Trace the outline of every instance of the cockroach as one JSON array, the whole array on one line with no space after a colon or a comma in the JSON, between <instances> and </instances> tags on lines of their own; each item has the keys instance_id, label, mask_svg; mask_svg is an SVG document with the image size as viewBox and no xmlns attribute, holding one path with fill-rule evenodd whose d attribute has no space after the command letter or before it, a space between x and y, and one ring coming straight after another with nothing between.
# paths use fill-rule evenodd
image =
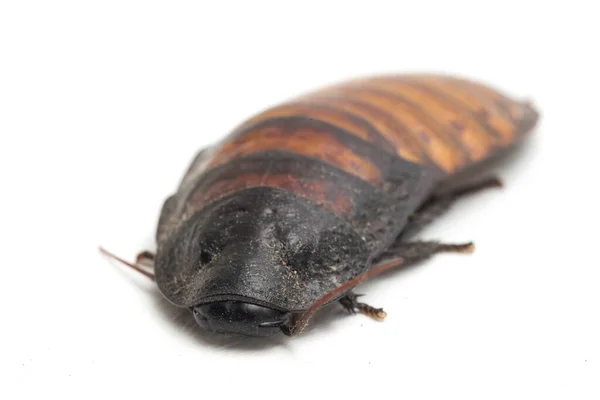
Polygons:
<instances>
[{"instance_id":1,"label":"cockroach","mask_svg":"<svg viewBox=\"0 0 600 400\"><path fill-rule=\"evenodd\" d=\"M386 270L422 261L440 252L472 253L473 243L449 244L411 239L422 228L446 211L455 200L484 188L501 186L497 177L482 177L485 162L508 152L534 128L540 116L529 102L517 101L484 84L466 78L435 74L401 74L366 77L339 83L305 94L262 112L239 125L220 142L197 153L174 194L164 201L156 233L156 253L141 252L135 264L124 262L154 280L163 296L175 306L189 308L199 326L209 331L265 337L280 332L290 336L300 333L318 309L337 301L351 313L362 313L381 321L387 315L383 310L359 301L353 290L359 283Z\"/></svg>"}]
</instances>

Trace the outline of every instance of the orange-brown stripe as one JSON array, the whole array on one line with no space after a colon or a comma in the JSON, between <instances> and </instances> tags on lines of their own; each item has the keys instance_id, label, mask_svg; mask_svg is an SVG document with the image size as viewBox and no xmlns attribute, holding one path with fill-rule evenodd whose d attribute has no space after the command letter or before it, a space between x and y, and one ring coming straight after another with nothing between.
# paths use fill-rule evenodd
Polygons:
<instances>
[{"instance_id":1,"label":"orange-brown stripe","mask_svg":"<svg viewBox=\"0 0 600 400\"><path fill-rule=\"evenodd\" d=\"M373 80L367 83L371 87L375 87L380 90L394 94L399 94L403 97L408 99L418 105L425 110L441 125L447 127L447 132L454 136L468 148L471 159L475 161L483 158L489 153L489 149L499 142L488 132L484 130L470 114L466 113L464 109L459 109L449 101L428 91L428 87L413 86L410 81L407 82L395 80L388 79L384 80Z\"/></svg>"},{"instance_id":2,"label":"orange-brown stripe","mask_svg":"<svg viewBox=\"0 0 600 400\"><path fill-rule=\"evenodd\" d=\"M365 86L354 86L350 84L326 89L326 93L336 93L359 98L395 116L395 120L401 120L410 128L409 132L418 140L425 145L426 150L431 159L444 170L451 172L466 164L470 159L466 149L462 148L462 144L450 135L440 133L444 128L417 105L413 104L399 95L384 92ZM317 95L324 92L316 92Z\"/></svg>"},{"instance_id":3,"label":"orange-brown stripe","mask_svg":"<svg viewBox=\"0 0 600 400\"><path fill-rule=\"evenodd\" d=\"M473 93L473 91L463 88L458 88L449 80L442 77L430 76L423 75L412 78L415 81L421 82L459 101L465 105L474 115L477 115L488 123L494 130L500 134L503 144L509 144L514 138L514 131L515 127L512 119L506 114L500 111L496 105L484 98Z\"/></svg>"},{"instance_id":4,"label":"orange-brown stripe","mask_svg":"<svg viewBox=\"0 0 600 400\"><path fill-rule=\"evenodd\" d=\"M297 99L296 102L305 102L308 104L321 104L340 108L347 112L366 120L375 127L380 134L389 142L392 147L390 151L409 161L421 164L429 160L429 159L423 147L409 135L407 135L408 129L402 122L397 120L390 114L368 103L356 98L350 98L346 96L333 95L329 95L325 92L322 94L316 94Z\"/></svg>"},{"instance_id":5,"label":"orange-brown stripe","mask_svg":"<svg viewBox=\"0 0 600 400\"><path fill-rule=\"evenodd\" d=\"M247 126L270 119L282 117L302 116L325 122L345 130L347 132L367 142L383 147L390 144L386 139L379 135L369 122L357 116L352 115L343 110L339 110L334 107L317 104L292 101L275 107L265 111L245 121L241 126Z\"/></svg>"},{"instance_id":6,"label":"orange-brown stripe","mask_svg":"<svg viewBox=\"0 0 600 400\"><path fill-rule=\"evenodd\" d=\"M448 107L454 112L466 119L473 120L476 129L482 136L490 138L492 143L500 143L502 139L502 135L492 126L488 122L485 114L478 110L480 112L473 112L468 105L456 98L442 91L434 84L423 82L417 82L413 80L405 82L410 86L427 93L431 96L437 98L440 102Z\"/></svg>"},{"instance_id":7,"label":"orange-brown stripe","mask_svg":"<svg viewBox=\"0 0 600 400\"><path fill-rule=\"evenodd\" d=\"M211 168L228 162L236 158L271 150L284 151L294 153L298 155L321 160L376 186L382 183L381 171L368 160L360 156L348 148L346 144L327 131L300 126L292 130L287 129L281 124L265 125L259 125L226 143L212 155L207 167Z\"/></svg>"},{"instance_id":8,"label":"orange-brown stripe","mask_svg":"<svg viewBox=\"0 0 600 400\"><path fill-rule=\"evenodd\" d=\"M504 112L512 119L513 123L521 119L523 112L522 106L510 99L502 93L487 86L476 82L455 77L448 77L447 79L459 89L468 90L483 99L486 99L494 105L501 111Z\"/></svg>"}]
</instances>

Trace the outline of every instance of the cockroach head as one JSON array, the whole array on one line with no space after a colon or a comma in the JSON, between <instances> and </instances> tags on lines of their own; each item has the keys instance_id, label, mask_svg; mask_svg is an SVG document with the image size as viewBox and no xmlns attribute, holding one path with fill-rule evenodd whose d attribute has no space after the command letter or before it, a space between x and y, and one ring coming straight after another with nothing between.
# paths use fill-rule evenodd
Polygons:
<instances>
[{"instance_id":1,"label":"cockroach head","mask_svg":"<svg viewBox=\"0 0 600 400\"><path fill-rule=\"evenodd\" d=\"M208 330L258 336L265 336L290 327L290 315L306 309L319 298L355 275L357 269L365 265L367 253L364 242L350 227L322 208L287 193L266 188L244 191L205 208L182 223L158 248L155 265L156 281L163 295L176 305L190 309L199 325Z\"/></svg>"},{"instance_id":2,"label":"cockroach head","mask_svg":"<svg viewBox=\"0 0 600 400\"><path fill-rule=\"evenodd\" d=\"M231 333L249 336L270 336L279 332L282 327L287 325L290 318L290 313L268 307L241 301L221 300L197 305L191 308L194 317L199 326L206 330L221 333Z\"/></svg>"}]
</instances>

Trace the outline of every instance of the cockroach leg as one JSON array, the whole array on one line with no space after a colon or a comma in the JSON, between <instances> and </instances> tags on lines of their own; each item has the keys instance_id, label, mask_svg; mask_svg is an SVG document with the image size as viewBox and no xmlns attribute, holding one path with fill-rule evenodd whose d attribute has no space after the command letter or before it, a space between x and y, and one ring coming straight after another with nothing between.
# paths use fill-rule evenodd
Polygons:
<instances>
[{"instance_id":1,"label":"cockroach leg","mask_svg":"<svg viewBox=\"0 0 600 400\"><path fill-rule=\"evenodd\" d=\"M366 315L378 321L383 321L387 315L385 311L381 308L376 308L365 303L359 302L357 300L358 297L363 295L357 294L350 292L346 293L346 295L339 300L340 303L349 313L354 314L358 312L362 314Z\"/></svg>"},{"instance_id":2,"label":"cockroach leg","mask_svg":"<svg viewBox=\"0 0 600 400\"><path fill-rule=\"evenodd\" d=\"M445 252L472 253L474 249L473 243L455 244L446 244L433 241L423 241L403 243L399 241L398 245L394 245L374 262L369 270L329 292L316 301L304 312L294 314L288 324L281 327L282 332L289 336L296 336L302 332L315 312L330 301L343 294L347 295L350 290L357 285L371 278L389 270L425 260L438 253ZM387 315L383 310L364 304L351 309L381 320ZM354 300L350 299L342 301L345 296L340 299L342 305L348 309L344 303L353 306L353 302L360 295L354 295Z\"/></svg>"},{"instance_id":3,"label":"cockroach leg","mask_svg":"<svg viewBox=\"0 0 600 400\"><path fill-rule=\"evenodd\" d=\"M136 259L135 264L144 265L144 266L153 267L154 263L155 255L151 252L146 250L141 252L136 256Z\"/></svg>"},{"instance_id":4,"label":"cockroach leg","mask_svg":"<svg viewBox=\"0 0 600 400\"><path fill-rule=\"evenodd\" d=\"M438 253L446 252L467 253L472 253L474 250L474 245L472 242L461 244L448 244L435 241L417 241L413 242L399 243L393 245L374 262L374 266L383 263L392 258L402 258L404 262L403 266L406 266L423 261Z\"/></svg>"},{"instance_id":5,"label":"cockroach leg","mask_svg":"<svg viewBox=\"0 0 600 400\"><path fill-rule=\"evenodd\" d=\"M446 244L433 241L419 241L415 242L400 243L398 246L393 246L374 263L373 268L378 268L382 265L390 263L390 260L404 260L402 266L407 266L425 260L438 253L445 252L472 253L474 249L473 243L455 244ZM381 308L377 308L358 301L357 298L363 295L349 291L339 301L341 304L349 313L354 314L358 312L379 321L383 321L388 314Z\"/></svg>"},{"instance_id":6,"label":"cockroach leg","mask_svg":"<svg viewBox=\"0 0 600 400\"><path fill-rule=\"evenodd\" d=\"M154 275L154 274L145 270L136 264L132 264L100 247L99 249L101 253L120 262L121 263L133 269L152 280L155 280Z\"/></svg>"},{"instance_id":7,"label":"cockroach leg","mask_svg":"<svg viewBox=\"0 0 600 400\"><path fill-rule=\"evenodd\" d=\"M281 327L282 332L289 336L297 336L305 328L316 311L329 302L343 295L359 284L386 271L403 265L404 260L401 258L395 258L381 262L365 272L348 281L327 293L317 300L304 312L293 314L287 324Z\"/></svg>"},{"instance_id":8,"label":"cockroach leg","mask_svg":"<svg viewBox=\"0 0 600 400\"><path fill-rule=\"evenodd\" d=\"M452 206L454 202L463 197L480 191L485 189L502 187L503 185L501 181L498 177L492 176L457 187L446 193L434 196L423 205L419 210L409 217L408 223L401 235L405 238L413 236L438 217L445 213Z\"/></svg>"}]
</instances>

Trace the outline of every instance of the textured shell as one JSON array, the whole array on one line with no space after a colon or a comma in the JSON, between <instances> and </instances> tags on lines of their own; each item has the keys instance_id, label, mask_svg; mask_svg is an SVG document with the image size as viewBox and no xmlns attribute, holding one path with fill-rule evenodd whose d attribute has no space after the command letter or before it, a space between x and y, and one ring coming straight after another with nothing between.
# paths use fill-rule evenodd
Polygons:
<instances>
[{"instance_id":1,"label":"textured shell","mask_svg":"<svg viewBox=\"0 0 600 400\"><path fill-rule=\"evenodd\" d=\"M272 150L289 152L320 160L359 178L373 186L380 187L384 184L385 163L379 162L377 152L391 154L437 171L438 177L459 172L502 151L521 139L537 122L538 114L529 104L512 100L500 92L482 84L450 76L428 75L397 75L360 79L331 86L297 98L265 111L244 122L212 149L200 153L181 182L179 200L189 200L183 193L192 191L197 185L198 179L208 171L239 158ZM179 221L184 212L189 215L222 196L240 189L258 186L270 186L295 190L307 198L327 205L337 213L349 207L343 198L337 200L325 195L331 182L322 182L323 185L295 185L293 175L274 177L260 171L246 174L228 185L220 181L198 194L192 210L181 202L170 206L178 209L159 231L159 239L164 237ZM372 145L369 155L359 154L349 138ZM302 118L324 123L306 127L296 122Z\"/></svg>"},{"instance_id":2,"label":"textured shell","mask_svg":"<svg viewBox=\"0 0 600 400\"><path fill-rule=\"evenodd\" d=\"M237 131L243 131L253 124L276 117L304 116L329 123L383 150L420 164L434 165L451 174L483 159L517 141L535 125L538 115L528 103L518 102L487 86L468 80L448 76L426 75L398 75L367 78L334 85L303 96L266 111L245 122ZM222 150L226 155L221 155L210 163L215 164L235 154L247 154L253 151L249 143L252 139L245 134L243 139L233 140ZM368 165L353 166L354 159L344 156L345 163L338 165L366 180L376 180L377 171ZM268 145L277 146L283 145L274 141ZM295 146L291 141L284 146ZM255 133L257 139L261 133Z\"/></svg>"},{"instance_id":3,"label":"textured shell","mask_svg":"<svg viewBox=\"0 0 600 400\"><path fill-rule=\"evenodd\" d=\"M330 283L319 286L314 282L299 282L297 287L319 287L312 296L301 298L292 305L301 308L327 291L369 268L368 261L386 249L401 232L409 216L422 204L441 181L504 151L520 140L536 123L538 115L529 104L512 100L498 91L476 82L449 76L427 75L398 75L366 78L338 84L298 97L262 112L244 122L218 144L198 155L184 177L176 194L168 199L161 214L157 235L159 250L177 231L180 238L186 221L203 213L220 213L219 203L228 198L259 198L268 203L270 197L264 192L248 197L248 191L267 188L298 198L302 209L313 207L325 213L317 224L329 229L320 221L332 221L338 232L347 231L346 242L364 241L364 249L354 257L362 263L343 274L334 268L327 277L320 271L320 279ZM175 287L187 279L184 269L179 274L170 271L162 282L164 291L190 292L185 299L171 296L172 302L186 304L198 300L193 288ZM279 300L283 307L292 306L290 299ZM273 221L276 230L286 221ZM157 280L161 286L161 272L157 270Z\"/></svg>"}]
</instances>

